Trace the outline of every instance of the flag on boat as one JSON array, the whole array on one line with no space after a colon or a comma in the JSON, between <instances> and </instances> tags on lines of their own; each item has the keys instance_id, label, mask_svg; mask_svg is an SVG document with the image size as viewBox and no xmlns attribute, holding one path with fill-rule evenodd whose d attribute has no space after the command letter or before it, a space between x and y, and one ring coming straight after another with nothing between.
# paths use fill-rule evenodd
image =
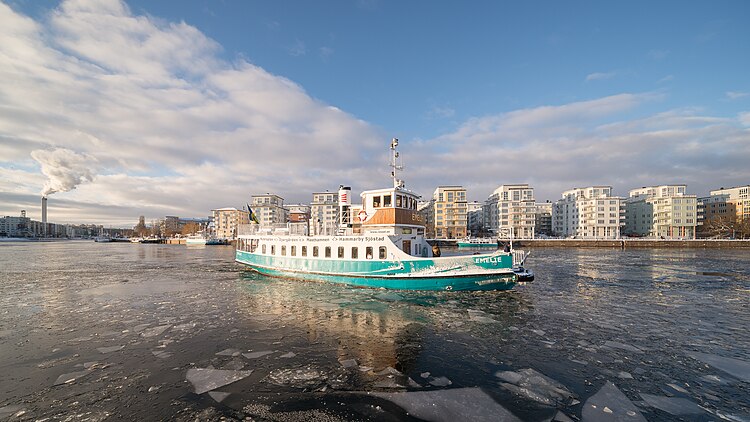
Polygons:
<instances>
[{"instance_id":1,"label":"flag on boat","mask_svg":"<svg viewBox=\"0 0 750 422\"><path fill-rule=\"evenodd\" d=\"M247 207L251 221L255 222L256 224L260 224L258 219L255 213L254 213L248 203L247 205L246 203Z\"/></svg>"}]
</instances>

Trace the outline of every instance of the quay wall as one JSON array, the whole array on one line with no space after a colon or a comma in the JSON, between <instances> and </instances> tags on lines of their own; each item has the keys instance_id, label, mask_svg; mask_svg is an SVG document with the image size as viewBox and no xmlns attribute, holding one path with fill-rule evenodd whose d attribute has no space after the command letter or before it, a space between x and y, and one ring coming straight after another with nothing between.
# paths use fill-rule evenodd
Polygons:
<instances>
[{"instance_id":1,"label":"quay wall","mask_svg":"<svg viewBox=\"0 0 750 422\"><path fill-rule=\"evenodd\" d=\"M708 239L682 240L654 239L630 239L608 240L568 239L524 239L520 240L514 240L513 244L514 248L529 247L568 247L585 248L589 247L594 248L618 248L622 249L631 248L750 248L750 239L740 240L728 240L722 239L718 240ZM456 247L456 240L434 239L436 240L430 240L430 244L436 244L442 247Z\"/></svg>"}]
</instances>

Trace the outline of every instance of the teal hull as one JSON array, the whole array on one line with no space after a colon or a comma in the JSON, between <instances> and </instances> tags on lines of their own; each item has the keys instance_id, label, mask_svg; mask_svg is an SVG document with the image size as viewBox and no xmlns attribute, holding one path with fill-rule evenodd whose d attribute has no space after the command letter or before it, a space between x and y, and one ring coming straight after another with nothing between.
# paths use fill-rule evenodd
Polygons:
<instances>
[{"instance_id":1,"label":"teal hull","mask_svg":"<svg viewBox=\"0 0 750 422\"><path fill-rule=\"evenodd\" d=\"M246 265L258 272L267 276L296 278L304 280L328 282L361 287L403 290L447 290L460 291L505 290L511 289L516 283L517 277L513 272L488 272L484 273L452 271L456 268L447 269L444 274L437 273L421 276L414 272L435 264L432 260L426 259L404 262L382 261L348 261L326 260L310 261L291 258L276 259L252 254L242 251L236 251L236 261ZM506 268L507 262L497 258L497 262L476 264L478 268Z\"/></svg>"},{"instance_id":2,"label":"teal hull","mask_svg":"<svg viewBox=\"0 0 750 422\"><path fill-rule=\"evenodd\" d=\"M461 242L457 242L457 247L462 248L496 248L499 246L495 243L484 243L480 244L476 243Z\"/></svg>"}]
</instances>

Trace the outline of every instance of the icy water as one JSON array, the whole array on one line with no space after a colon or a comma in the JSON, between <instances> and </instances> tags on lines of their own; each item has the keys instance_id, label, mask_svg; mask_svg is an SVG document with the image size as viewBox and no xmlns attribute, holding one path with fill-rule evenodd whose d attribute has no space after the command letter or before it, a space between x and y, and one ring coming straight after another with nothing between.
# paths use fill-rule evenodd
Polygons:
<instances>
[{"instance_id":1,"label":"icy water","mask_svg":"<svg viewBox=\"0 0 750 422\"><path fill-rule=\"evenodd\" d=\"M689 420L750 420L750 250L684 250L534 249L527 265L536 271L536 281L507 292L462 293L458 292L417 293L362 289L262 277L233 263L233 248L81 242L0 243L0 420L384 420L478 421L483 420Z\"/></svg>"}]
</instances>

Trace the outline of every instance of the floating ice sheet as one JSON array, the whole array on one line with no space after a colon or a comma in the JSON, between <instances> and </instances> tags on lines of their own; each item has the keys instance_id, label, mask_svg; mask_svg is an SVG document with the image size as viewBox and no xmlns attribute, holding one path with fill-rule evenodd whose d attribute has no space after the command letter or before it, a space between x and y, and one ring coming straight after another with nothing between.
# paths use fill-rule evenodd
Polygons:
<instances>
[{"instance_id":1,"label":"floating ice sheet","mask_svg":"<svg viewBox=\"0 0 750 422\"><path fill-rule=\"evenodd\" d=\"M232 393L220 392L216 391L212 391L207 394L211 397L217 402L220 403L230 395Z\"/></svg>"},{"instance_id":2,"label":"floating ice sheet","mask_svg":"<svg viewBox=\"0 0 750 422\"><path fill-rule=\"evenodd\" d=\"M316 368L308 366L304 368L297 368L281 369L273 371L268 375L268 380L272 383L277 385L294 387L299 388L312 388L320 386L327 381L328 377L326 373Z\"/></svg>"},{"instance_id":3,"label":"floating ice sheet","mask_svg":"<svg viewBox=\"0 0 750 422\"><path fill-rule=\"evenodd\" d=\"M676 416L684 415L699 414L704 413L703 409L695 403L685 398L660 396L641 393L640 395L647 404L653 407Z\"/></svg>"},{"instance_id":4,"label":"floating ice sheet","mask_svg":"<svg viewBox=\"0 0 750 422\"><path fill-rule=\"evenodd\" d=\"M716 355L697 352L689 352L688 355L696 359L706 363L734 377L746 382L750 382L750 362L732 358L724 357Z\"/></svg>"},{"instance_id":5,"label":"floating ice sheet","mask_svg":"<svg viewBox=\"0 0 750 422\"><path fill-rule=\"evenodd\" d=\"M110 353L116 351L122 350L125 347L122 345L118 346L114 346L104 347L97 348L98 351L104 354Z\"/></svg>"},{"instance_id":6,"label":"floating ice sheet","mask_svg":"<svg viewBox=\"0 0 750 422\"><path fill-rule=\"evenodd\" d=\"M279 356L279 358L292 358L296 356L297 355L293 352L289 352L285 354Z\"/></svg>"},{"instance_id":7,"label":"floating ice sheet","mask_svg":"<svg viewBox=\"0 0 750 422\"><path fill-rule=\"evenodd\" d=\"M201 394L235 382L247 377L254 371L252 370L243 371L214 369L204 368L187 369L186 378L194 387L196 394Z\"/></svg>"},{"instance_id":8,"label":"floating ice sheet","mask_svg":"<svg viewBox=\"0 0 750 422\"><path fill-rule=\"evenodd\" d=\"M516 372L512 371L498 371L495 376L506 382L500 385L516 394L546 405L552 405L565 402L576 396L564 386L564 385L530 368L526 368Z\"/></svg>"},{"instance_id":9,"label":"floating ice sheet","mask_svg":"<svg viewBox=\"0 0 750 422\"><path fill-rule=\"evenodd\" d=\"M144 330L141 334L141 336L146 337L155 337L160 335L170 328L172 326L170 325L163 325Z\"/></svg>"},{"instance_id":10,"label":"floating ice sheet","mask_svg":"<svg viewBox=\"0 0 750 422\"><path fill-rule=\"evenodd\" d=\"M239 356L241 352L237 349L232 348L228 348L216 353L216 355L223 356Z\"/></svg>"},{"instance_id":11,"label":"floating ice sheet","mask_svg":"<svg viewBox=\"0 0 750 422\"><path fill-rule=\"evenodd\" d=\"M54 383L55 386L65 384L71 383L77 380L90 374L88 370L86 371L82 371L65 374L59 376Z\"/></svg>"},{"instance_id":12,"label":"floating ice sheet","mask_svg":"<svg viewBox=\"0 0 750 422\"><path fill-rule=\"evenodd\" d=\"M274 353L274 351L273 351L267 350L269 351L260 351L256 352L244 353L242 354L245 358L250 359L254 359L258 358Z\"/></svg>"},{"instance_id":13,"label":"floating ice sheet","mask_svg":"<svg viewBox=\"0 0 750 422\"><path fill-rule=\"evenodd\" d=\"M647 421L633 403L612 383L607 381L605 385L594 395L589 398L585 403L582 410L582 422L589 422L587 421L595 422L602 421L606 422L613 421Z\"/></svg>"},{"instance_id":14,"label":"floating ice sheet","mask_svg":"<svg viewBox=\"0 0 750 422\"><path fill-rule=\"evenodd\" d=\"M462 420L479 422L486 421L520 421L515 415L496 402L479 388L446 389L435 391L403 392L395 393L372 393L370 394L390 401L401 407L412 416L421 419L438 422L453 422Z\"/></svg>"},{"instance_id":15,"label":"floating ice sheet","mask_svg":"<svg viewBox=\"0 0 750 422\"><path fill-rule=\"evenodd\" d=\"M603 345L608 347L613 348L629 351L636 353L643 353L643 350L637 347L631 345L618 342L614 341L606 341Z\"/></svg>"}]
</instances>

